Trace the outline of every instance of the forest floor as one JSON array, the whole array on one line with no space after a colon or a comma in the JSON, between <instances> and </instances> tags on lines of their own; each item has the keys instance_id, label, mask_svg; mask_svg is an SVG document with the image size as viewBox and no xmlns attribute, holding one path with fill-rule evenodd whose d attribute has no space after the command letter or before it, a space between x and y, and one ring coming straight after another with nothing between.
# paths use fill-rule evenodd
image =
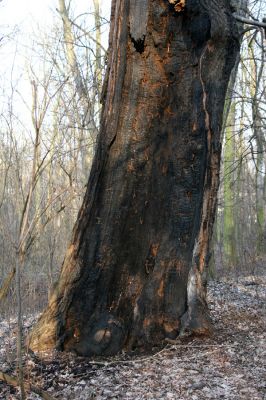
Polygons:
<instances>
[{"instance_id":1,"label":"forest floor","mask_svg":"<svg viewBox=\"0 0 266 400\"><path fill-rule=\"evenodd\" d=\"M266 271L256 274L212 280L209 284L208 299L215 330L212 338L186 338L174 344L165 344L164 348L155 350L153 355L128 357L124 355L106 360L91 360L68 354L55 353L44 355L42 360L28 354L25 359L25 374L35 386L41 387L56 399L70 400L107 399L129 399L133 400L148 399L193 399L238 399L259 400L266 399L266 325L265 321L266 299ZM15 343L16 327L14 319L0 320L0 371L15 375L15 366L16 350ZM0 381L0 399L18 399L18 393L16 389ZM25 330L29 329L37 318L29 317L24 320ZM31 393L27 399L40 399L38 395Z\"/></svg>"}]
</instances>

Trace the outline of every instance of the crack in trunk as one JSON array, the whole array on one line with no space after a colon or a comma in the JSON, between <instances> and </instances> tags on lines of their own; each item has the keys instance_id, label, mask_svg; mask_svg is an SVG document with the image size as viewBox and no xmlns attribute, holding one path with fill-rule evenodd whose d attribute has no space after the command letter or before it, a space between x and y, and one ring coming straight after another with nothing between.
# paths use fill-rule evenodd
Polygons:
<instances>
[{"instance_id":1,"label":"crack in trunk","mask_svg":"<svg viewBox=\"0 0 266 400\"><path fill-rule=\"evenodd\" d=\"M215 210L215 200L218 188L219 182L218 176L219 172L219 164L217 167L217 156L213 154L212 139L212 133L210 123L210 115L207 108L207 101L208 97L202 74L202 65L204 57L209 48L208 42L200 56L199 67L199 74L202 90L202 104L205 115L205 125L207 137L207 160L205 172L202 207L201 220L199 231L195 241L192 259L192 265L188 276L187 293L187 310L182 319L182 324L181 335L190 333L203 334L210 334L212 330L211 322L206 301L206 285L207 281L206 277L209 246L211 235L211 231L213 220L213 214Z\"/></svg>"}]
</instances>

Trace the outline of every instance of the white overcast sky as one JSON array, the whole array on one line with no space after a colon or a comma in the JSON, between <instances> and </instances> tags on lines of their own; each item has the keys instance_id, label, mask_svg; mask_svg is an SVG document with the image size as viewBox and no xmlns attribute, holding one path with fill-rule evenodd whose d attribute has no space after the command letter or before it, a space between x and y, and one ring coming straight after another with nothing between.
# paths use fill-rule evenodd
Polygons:
<instances>
[{"instance_id":1,"label":"white overcast sky","mask_svg":"<svg viewBox=\"0 0 266 400\"><path fill-rule=\"evenodd\" d=\"M49 30L49 26L53 24L53 19L58 17L56 10L58 6L58 0L0 0L0 38L5 35L16 30L20 30L20 35L17 35L17 41L26 41L31 39L31 32L39 25L42 31ZM74 10L75 15L86 13L93 11L93 0L71 0L71 9ZM102 13L108 20L110 13L110 6L111 0L100 0ZM10 51L10 46L1 46L0 51ZM67 5L69 0L66 0Z\"/></svg>"},{"instance_id":2,"label":"white overcast sky","mask_svg":"<svg viewBox=\"0 0 266 400\"><path fill-rule=\"evenodd\" d=\"M56 1L54 0L3 0L1 4L0 22L0 26L6 25L13 26L17 24L30 31L30 25L32 19L37 20L44 23L49 22L50 16L50 10L56 7Z\"/></svg>"},{"instance_id":3,"label":"white overcast sky","mask_svg":"<svg viewBox=\"0 0 266 400\"><path fill-rule=\"evenodd\" d=\"M0 8L0 26L7 25L12 26L16 25L23 26L24 30L30 31L32 21L37 21L43 25L47 24L48 26L51 21L51 17L57 6L57 0L2 0ZM84 12L87 12L93 9L93 0L72 0L71 3L74 7ZM111 0L101 0L101 9L106 17L110 11L110 4Z\"/></svg>"},{"instance_id":4,"label":"white overcast sky","mask_svg":"<svg viewBox=\"0 0 266 400\"><path fill-rule=\"evenodd\" d=\"M31 33L39 27L41 31L49 30L49 26L53 24L54 17L58 19L56 9L58 6L58 0L0 0L0 38L16 30L19 30L20 34L16 36L16 40L19 45L26 46L31 43ZM77 15L93 11L93 0L71 0L71 8L76 16ZM0 69L0 73L7 62L6 56L11 55L14 50L14 41L4 46L3 45L6 41L3 40L0 44L0 54L1 58ZM110 15L110 6L111 0L100 0L100 4L103 16L108 19ZM68 4L70 0L66 0L66 4Z\"/></svg>"},{"instance_id":5,"label":"white overcast sky","mask_svg":"<svg viewBox=\"0 0 266 400\"><path fill-rule=\"evenodd\" d=\"M58 0L0 0L0 38L4 38L0 42L0 57L1 61L0 66L0 112L4 105L5 99L7 98L6 94L10 93L11 87L13 85L17 86L18 90L27 98L27 91L29 95L31 91L25 65L26 66L31 58L32 41L38 32L49 32L49 27L53 25L54 20L60 21L56 9L58 6ZM93 0L71 0L71 9L76 16L85 13L89 13L93 11ZM110 6L111 0L100 0L102 15L109 20L110 14ZM106 48L108 38L106 26L105 28L104 43ZM17 105L23 109L23 105ZM67 5L70 0L66 0ZM11 37L7 38L8 34Z\"/></svg>"}]
</instances>

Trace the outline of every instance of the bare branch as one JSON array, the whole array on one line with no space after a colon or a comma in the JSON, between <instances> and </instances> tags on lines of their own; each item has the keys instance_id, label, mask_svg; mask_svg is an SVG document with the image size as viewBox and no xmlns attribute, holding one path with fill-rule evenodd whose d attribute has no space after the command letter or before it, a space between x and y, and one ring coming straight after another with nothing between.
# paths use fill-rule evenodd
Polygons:
<instances>
[{"instance_id":1,"label":"bare branch","mask_svg":"<svg viewBox=\"0 0 266 400\"><path fill-rule=\"evenodd\" d=\"M233 13L233 17L238 21L249 25L252 25L264 28L265 30L266 28L266 23L254 20L249 19L241 16L235 13Z\"/></svg>"}]
</instances>

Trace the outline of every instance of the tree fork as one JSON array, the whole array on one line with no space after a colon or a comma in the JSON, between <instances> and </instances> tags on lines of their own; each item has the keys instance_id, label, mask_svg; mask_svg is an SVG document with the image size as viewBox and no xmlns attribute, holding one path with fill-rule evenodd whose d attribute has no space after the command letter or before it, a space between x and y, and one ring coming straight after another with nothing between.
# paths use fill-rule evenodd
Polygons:
<instances>
[{"instance_id":1,"label":"tree fork","mask_svg":"<svg viewBox=\"0 0 266 400\"><path fill-rule=\"evenodd\" d=\"M117 0L112 2L108 75L106 79L100 134L85 197L74 228L72 240L65 258L58 283L47 307L29 337L29 344L33 351L56 347L62 350L71 350L83 355L108 355L136 347L147 349L166 338L173 339L185 332L207 334L211 329L205 291L210 242L215 213L219 176L221 145L220 137L224 102L228 82L239 48L236 25L228 1L189 0L185 1Z\"/></svg>"}]
</instances>

